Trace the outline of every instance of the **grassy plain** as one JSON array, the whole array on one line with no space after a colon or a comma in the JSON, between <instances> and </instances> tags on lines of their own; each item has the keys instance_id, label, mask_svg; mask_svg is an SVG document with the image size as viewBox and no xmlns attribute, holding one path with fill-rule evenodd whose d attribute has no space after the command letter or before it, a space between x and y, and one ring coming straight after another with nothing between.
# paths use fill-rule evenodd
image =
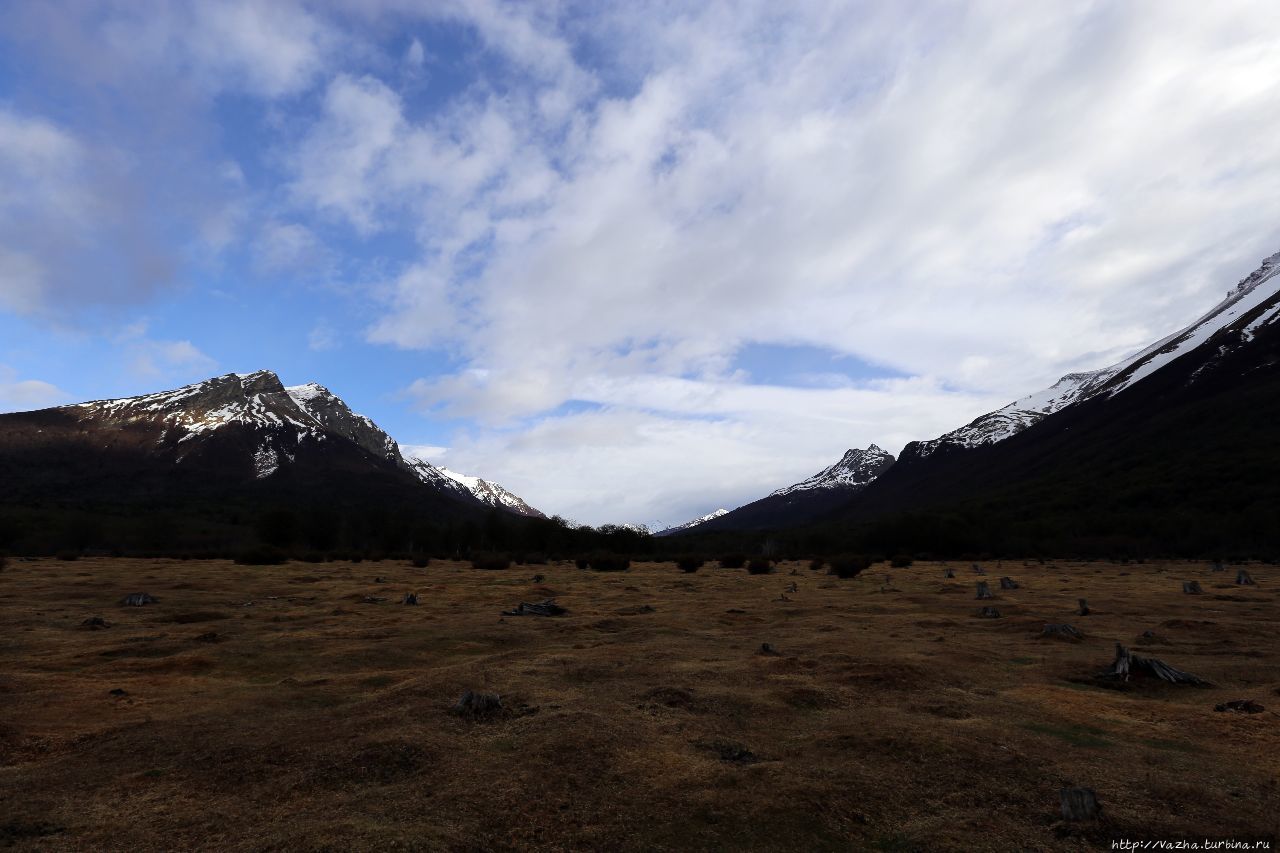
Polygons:
<instances>
[{"instance_id":1,"label":"grassy plain","mask_svg":"<svg viewBox=\"0 0 1280 853\"><path fill-rule=\"evenodd\" d=\"M954 581L934 562L895 570L879 564L855 580L840 580L789 562L763 577L709 565L685 575L670 564L639 563L625 573L586 573L567 563L484 572L444 561L419 570L393 561L248 567L223 562L85 559L14 561L0 574L0 848L134 850L1037 850L1105 848L1111 836L1272 835L1280 828L1280 572L1250 565L1258 587L1239 587L1204 564L984 563L1002 619L977 619L972 569L957 563ZM1214 682L1211 688L1146 685L1113 690L1089 680L1110 662L1116 640ZM1092 787L1104 808L1101 823L1067 824L1058 813L1058 790L1071 784ZM501 693L507 713L478 722L449 714L451 704L468 688ZM551 596L570 611L565 617L499 617L501 609ZM1069 622L1086 633L1079 644L1039 638L1044 622ZM1257 699L1265 713L1215 713L1217 702ZM145 607L119 607L119 598L139 590L160 599ZM95 614L112 623L106 630L80 627ZM1195 579L1205 594L1183 595L1181 581ZM1001 575L1016 578L1019 590L998 590ZM408 590L419 593L419 607L398 603ZM1082 595L1094 612L1075 616Z\"/></svg>"}]
</instances>

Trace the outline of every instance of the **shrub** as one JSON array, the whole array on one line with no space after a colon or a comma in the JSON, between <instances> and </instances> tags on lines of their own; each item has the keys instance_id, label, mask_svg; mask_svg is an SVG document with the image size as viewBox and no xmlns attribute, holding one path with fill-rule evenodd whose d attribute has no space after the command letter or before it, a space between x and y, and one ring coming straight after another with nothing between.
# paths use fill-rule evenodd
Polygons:
<instances>
[{"instance_id":1,"label":"shrub","mask_svg":"<svg viewBox=\"0 0 1280 853\"><path fill-rule=\"evenodd\" d=\"M720 557L719 562L721 568L732 569L742 568L746 563L747 558L741 554L731 554Z\"/></svg>"},{"instance_id":2,"label":"shrub","mask_svg":"<svg viewBox=\"0 0 1280 853\"><path fill-rule=\"evenodd\" d=\"M308 563L321 563L325 561L325 556L318 552L307 552L300 557L300 561Z\"/></svg>"},{"instance_id":3,"label":"shrub","mask_svg":"<svg viewBox=\"0 0 1280 853\"><path fill-rule=\"evenodd\" d=\"M79 559L80 553L75 551L65 550L56 553L56 559L63 561L75 561Z\"/></svg>"},{"instance_id":4,"label":"shrub","mask_svg":"<svg viewBox=\"0 0 1280 853\"><path fill-rule=\"evenodd\" d=\"M431 559L423 555L418 557L414 557L411 561L411 565L415 568L419 568L420 569L428 567Z\"/></svg>"},{"instance_id":5,"label":"shrub","mask_svg":"<svg viewBox=\"0 0 1280 853\"><path fill-rule=\"evenodd\" d=\"M486 570L504 570L509 568L511 564L511 559L507 554L493 553L479 553L474 555L471 562L473 569Z\"/></svg>"},{"instance_id":6,"label":"shrub","mask_svg":"<svg viewBox=\"0 0 1280 853\"><path fill-rule=\"evenodd\" d=\"M871 562L867 557L855 555L845 555L831 560L830 573L842 579L854 578L870 566Z\"/></svg>"},{"instance_id":7,"label":"shrub","mask_svg":"<svg viewBox=\"0 0 1280 853\"><path fill-rule=\"evenodd\" d=\"M576 567L581 570L586 570L589 566L589 559L585 557L577 557L574 561Z\"/></svg>"},{"instance_id":8,"label":"shrub","mask_svg":"<svg viewBox=\"0 0 1280 853\"><path fill-rule=\"evenodd\" d=\"M903 568L910 567L913 562L912 558L906 555L899 554L891 558L890 563L891 567L896 568Z\"/></svg>"},{"instance_id":9,"label":"shrub","mask_svg":"<svg viewBox=\"0 0 1280 853\"><path fill-rule=\"evenodd\" d=\"M357 553L349 556L349 561L353 563L362 563L364 558L362 554Z\"/></svg>"},{"instance_id":10,"label":"shrub","mask_svg":"<svg viewBox=\"0 0 1280 853\"><path fill-rule=\"evenodd\" d=\"M811 559L809 567L811 571L819 571L825 566L825 560L820 558L816 558L812 560Z\"/></svg>"},{"instance_id":11,"label":"shrub","mask_svg":"<svg viewBox=\"0 0 1280 853\"><path fill-rule=\"evenodd\" d=\"M630 558L609 553L598 553L589 557L588 561L591 569L598 572L627 571L630 567L631 562Z\"/></svg>"},{"instance_id":12,"label":"shrub","mask_svg":"<svg viewBox=\"0 0 1280 853\"><path fill-rule=\"evenodd\" d=\"M769 574L772 570L772 565L770 560L766 558L752 558L747 566L748 572L753 575L758 575Z\"/></svg>"},{"instance_id":13,"label":"shrub","mask_svg":"<svg viewBox=\"0 0 1280 853\"><path fill-rule=\"evenodd\" d=\"M702 558L690 555L686 555L677 558L675 562L677 566L682 572L689 573L693 573L703 566L705 561Z\"/></svg>"},{"instance_id":14,"label":"shrub","mask_svg":"<svg viewBox=\"0 0 1280 853\"><path fill-rule=\"evenodd\" d=\"M8 563L8 559L6 555L0 553L0 571L7 567Z\"/></svg>"},{"instance_id":15,"label":"shrub","mask_svg":"<svg viewBox=\"0 0 1280 853\"><path fill-rule=\"evenodd\" d=\"M286 557L283 551L269 546L261 546L243 551L236 555L234 562L239 565L279 565L286 563Z\"/></svg>"}]
</instances>

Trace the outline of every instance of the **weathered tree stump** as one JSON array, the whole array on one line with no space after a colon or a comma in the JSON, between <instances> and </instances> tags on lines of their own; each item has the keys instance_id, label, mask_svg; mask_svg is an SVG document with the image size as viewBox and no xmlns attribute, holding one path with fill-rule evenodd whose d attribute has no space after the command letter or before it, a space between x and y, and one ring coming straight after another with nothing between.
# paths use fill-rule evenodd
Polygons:
<instances>
[{"instance_id":1,"label":"weathered tree stump","mask_svg":"<svg viewBox=\"0 0 1280 853\"><path fill-rule=\"evenodd\" d=\"M413 592L406 593L402 601L402 605L410 605L415 606L419 604L417 594Z\"/></svg>"},{"instance_id":2,"label":"weathered tree stump","mask_svg":"<svg viewBox=\"0 0 1280 853\"><path fill-rule=\"evenodd\" d=\"M954 571L949 567L944 570L944 579L954 579L955 577Z\"/></svg>"},{"instance_id":3,"label":"weathered tree stump","mask_svg":"<svg viewBox=\"0 0 1280 853\"><path fill-rule=\"evenodd\" d=\"M1209 683L1194 675L1177 669L1158 659L1132 655L1129 649L1117 642L1115 659L1110 669L1103 676L1129 682L1132 675L1136 674L1154 677L1172 684L1185 684L1208 687Z\"/></svg>"},{"instance_id":4,"label":"weathered tree stump","mask_svg":"<svg viewBox=\"0 0 1280 853\"><path fill-rule=\"evenodd\" d=\"M984 569L975 562L971 567L973 572L980 575L984 575L985 573Z\"/></svg>"},{"instance_id":5,"label":"weathered tree stump","mask_svg":"<svg viewBox=\"0 0 1280 853\"><path fill-rule=\"evenodd\" d=\"M769 642L763 642L758 650L757 654L764 656L778 656L781 654Z\"/></svg>"},{"instance_id":6,"label":"weathered tree stump","mask_svg":"<svg viewBox=\"0 0 1280 853\"><path fill-rule=\"evenodd\" d=\"M997 608L990 606L985 606L976 614L981 618L1001 618L1001 613Z\"/></svg>"},{"instance_id":7,"label":"weathered tree stump","mask_svg":"<svg viewBox=\"0 0 1280 853\"><path fill-rule=\"evenodd\" d=\"M1060 807L1064 819L1070 821L1086 821L1093 820L1099 817L1101 808L1094 791L1089 788L1074 787L1060 789Z\"/></svg>"},{"instance_id":8,"label":"weathered tree stump","mask_svg":"<svg viewBox=\"0 0 1280 853\"><path fill-rule=\"evenodd\" d=\"M531 582L535 584L539 584L543 583L545 579L542 574L535 574L531 580Z\"/></svg>"},{"instance_id":9,"label":"weathered tree stump","mask_svg":"<svg viewBox=\"0 0 1280 853\"><path fill-rule=\"evenodd\" d=\"M153 603L158 603L158 599L144 592L127 594L119 603L123 606L143 606Z\"/></svg>"},{"instance_id":10,"label":"weathered tree stump","mask_svg":"<svg viewBox=\"0 0 1280 853\"><path fill-rule=\"evenodd\" d=\"M797 583L793 582L786 587L784 591L790 593L794 593L798 592L798 587Z\"/></svg>"},{"instance_id":11,"label":"weathered tree stump","mask_svg":"<svg viewBox=\"0 0 1280 853\"><path fill-rule=\"evenodd\" d=\"M988 587L987 582L983 581L978 581L976 587L976 598L980 600L994 599L994 596Z\"/></svg>"},{"instance_id":12,"label":"weathered tree stump","mask_svg":"<svg viewBox=\"0 0 1280 853\"><path fill-rule=\"evenodd\" d=\"M93 616L82 621L81 627L90 630L106 629L111 627L111 623L107 622L103 617L97 616Z\"/></svg>"},{"instance_id":13,"label":"weathered tree stump","mask_svg":"<svg viewBox=\"0 0 1280 853\"><path fill-rule=\"evenodd\" d=\"M473 719L488 719L503 713L502 700L498 694L480 692L467 690L449 710L452 714Z\"/></svg>"},{"instance_id":14,"label":"weathered tree stump","mask_svg":"<svg viewBox=\"0 0 1280 853\"><path fill-rule=\"evenodd\" d=\"M386 597L375 596L371 595L365 595L362 600L363 603L375 604L384 602L388 600Z\"/></svg>"},{"instance_id":15,"label":"weathered tree stump","mask_svg":"<svg viewBox=\"0 0 1280 853\"><path fill-rule=\"evenodd\" d=\"M1019 584L1010 577L1002 577L1000 580L1000 588L1008 590L1019 588Z\"/></svg>"},{"instance_id":16,"label":"weathered tree stump","mask_svg":"<svg viewBox=\"0 0 1280 853\"><path fill-rule=\"evenodd\" d=\"M1057 639L1062 639L1073 642L1078 642L1083 639L1082 633L1071 625L1064 623L1046 623L1043 628L1041 636L1046 638Z\"/></svg>"},{"instance_id":17,"label":"weathered tree stump","mask_svg":"<svg viewBox=\"0 0 1280 853\"><path fill-rule=\"evenodd\" d=\"M558 605L552 597L541 602L533 603L521 602L517 607L510 610L502 611L502 616L522 616L526 615L551 617L566 614L568 610Z\"/></svg>"},{"instance_id":18,"label":"weathered tree stump","mask_svg":"<svg viewBox=\"0 0 1280 853\"><path fill-rule=\"evenodd\" d=\"M1250 574L1245 569L1239 569L1235 583L1238 585L1256 585Z\"/></svg>"},{"instance_id":19,"label":"weathered tree stump","mask_svg":"<svg viewBox=\"0 0 1280 853\"><path fill-rule=\"evenodd\" d=\"M1202 594L1203 591L1198 581L1193 580L1191 581L1184 581L1182 585L1185 594Z\"/></svg>"},{"instance_id":20,"label":"weathered tree stump","mask_svg":"<svg viewBox=\"0 0 1280 853\"><path fill-rule=\"evenodd\" d=\"M1220 572L1225 571L1225 567L1221 561L1214 561L1212 565L1212 572Z\"/></svg>"},{"instance_id":21,"label":"weathered tree stump","mask_svg":"<svg viewBox=\"0 0 1280 853\"><path fill-rule=\"evenodd\" d=\"M1215 706L1215 712L1232 712L1252 714L1260 713L1265 711L1265 707L1253 700L1233 700Z\"/></svg>"},{"instance_id":22,"label":"weathered tree stump","mask_svg":"<svg viewBox=\"0 0 1280 853\"><path fill-rule=\"evenodd\" d=\"M1086 599L1080 598L1078 601L1078 615L1083 616L1088 616L1091 612Z\"/></svg>"}]
</instances>

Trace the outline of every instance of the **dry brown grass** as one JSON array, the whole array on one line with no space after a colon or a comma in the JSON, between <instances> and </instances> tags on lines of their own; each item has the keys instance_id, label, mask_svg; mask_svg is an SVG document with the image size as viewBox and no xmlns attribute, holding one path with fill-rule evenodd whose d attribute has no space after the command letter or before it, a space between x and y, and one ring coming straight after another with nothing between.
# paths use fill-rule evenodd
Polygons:
<instances>
[{"instance_id":1,"label":"dry brown grass","mask_svg":"<svg viewBox=\"0 0 1280 853\"><path fill-rule=\"evenodd\" d=\"M546 579L535 589L528 566L483 573L462 564L342 563L247 567L222 562L88 560L13 562L0 577L0 844L33 849L878 850L1089 849L1112 835L1276 833L1280 788L1280 654L1274 569L1251 566L1258 588L1239 588L1202 565L989 564L987 581L1011 574L1022 588L996 592L1002 620L975 619L974 578L966 565L947 581L939 565L924 563L841 581L786 562L766 577L709 566L691 576L668 564L637 564L626 574L583 572L566 563L535 567ZM1116 640L1213 681L1218 687L1111 690L1087 682L1110 661ZM1108 821L1097 827L1065 826L1057 815L1057 791L1066 784L1096 788ZM447 713L467 688L501 693L508 710L498 719L476 722ZM499 618L499 610L554 594L571 613L563 618ZM1043 622L1071 622L1087 634L1078 644L1038 639ZM1215 703L1254 698L1269 708L1254 716L1213 712ZM144 589L161 601L139 609L116 606L123 594ZM1200 579L1206 595L1184 596L1181 580ZM114 623L103 631L78 627L93 614ZM1078 596L1088 596L1093 615L1074 616ZM421 606L398 604L413 589ZM780 654L757 654L764 641Z\"/></svg>"}]
</instances>

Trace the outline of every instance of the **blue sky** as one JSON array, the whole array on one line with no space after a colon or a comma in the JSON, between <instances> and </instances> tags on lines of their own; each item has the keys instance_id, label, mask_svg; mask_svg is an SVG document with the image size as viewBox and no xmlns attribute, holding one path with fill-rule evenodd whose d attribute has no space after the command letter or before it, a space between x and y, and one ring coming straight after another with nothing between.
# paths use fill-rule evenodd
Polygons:
<instances>
[{"instance_id":1,"label":"blue sky","mask_svg":"<svg viewBox=\"0 0 1280 853\"><path fill-rule=\"evenodd\" d=\"M1001 3L504 3L499 0L328 2L16 1L0 21L0 411L159 390L224 372L273 369L288 383L319 381L437 463L499 481L541 508L585 522L672 523L753 499L826 466L849 447L930 438L1075 370L1103 366L1194 318L1280 244L1279 11L1264 2Z\"/></svg>"}]
</instances>

